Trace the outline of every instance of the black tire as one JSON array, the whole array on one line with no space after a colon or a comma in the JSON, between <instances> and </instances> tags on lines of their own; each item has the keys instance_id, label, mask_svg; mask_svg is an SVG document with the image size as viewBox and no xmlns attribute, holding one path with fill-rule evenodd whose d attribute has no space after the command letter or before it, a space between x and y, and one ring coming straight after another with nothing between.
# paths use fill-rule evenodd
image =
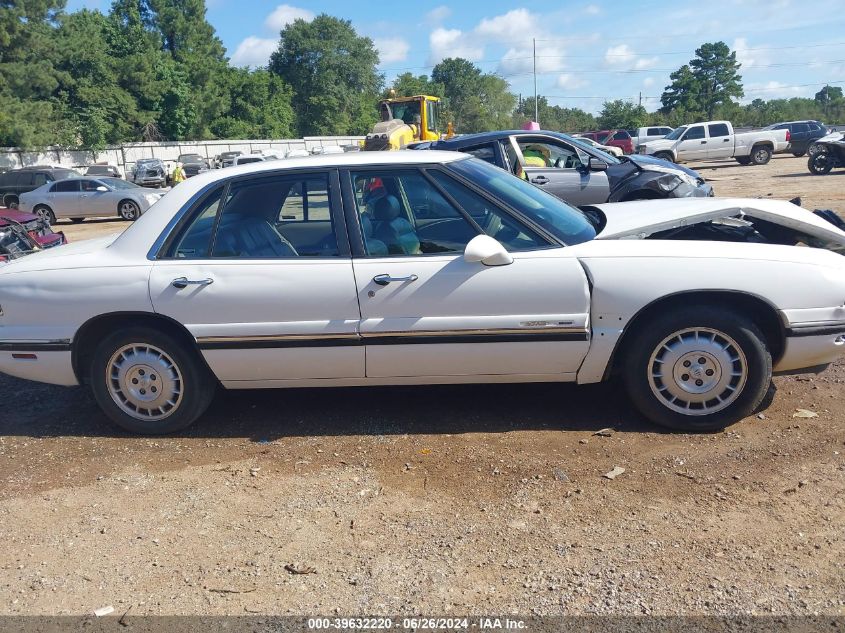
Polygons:
<instances>
[{"instance_id":1,"label":"black tire","mask_svg":"<svg viewBox=\"0 0 845 633\"><path fill-rule=\"evenodd\" d=\"M811 155L808 159L808 168L811 173L815 175L826 175L832 170L834 162L827 152L822 151Z\"/></svg>"},{"instance_id":2,"label":"black tire","mask_svg":"<svg viewBox=\"0 0 845 633\"><path fill-rule=\"evenodd\" d=\"M753 413L763 400L771 383L772 373L772 359L763 335L754 323L743 315L702 305L693 305L674 310L649 321L646 326L631 334L636 337L626 349L623 368L625 385L631 400L643 415L661 426L691 432L705 432L719 430ZM659 375L660 369L672 360L671 375L664 380ZM710 390L697 394L686 390L705 389L715 381ZM730 362L727 355L737 350L736 361ZM721 356L726 362L720 364L720 348L728 343ZM687 337L672 335L688 331ZM700 331L697 337L692 334L693 329ZM713 396L704 402L695 400Z\"/></svg>"},{"instance_id":3,"label":"black tire","mask_svg":"<svg viewBox=\"0 0 845 633\"><path fill-rule=\"evenodd\" d=\"M35 206L33 210L34 214L51 225L56 224L56 218L54 213L51 208L46 205L40 204Z\"/></svg>"},{"instance_id":4,"label":"black tire","mask_svg":"<svg viewBox=\"0 0 845 633\"><path fill-rule=\"evenodd\" d=\"M765 165L772 159L772 149L766 146L756 146L752 148L750 156L750 162L755 165Z\"/></svg>"},{"instance_id":5,"label":"black tire","mask_svg":"<svg viewBox=\"0 0 845 633\"><path fill-rule=\"evenodd\" d=\"M139 205L134 200L124 199L118 205L118 216L125 221L135 221L140 217L141 213Z\"/></svg>"},{"instance_id":6,"label":"black tire","mask_svg":"<svg viewBox=\"0 0 845 633\"><path fill-rule=\"evenodd\" d=\"M655 158L665 160L669 162L675 162L672 154L668 152L659 152L654 155Z\"/></svg>"},{"instance_id":7,"label":"black tire","mask_svg":"<svg viewBox=\"0 0 845 633\"><path fill-rule=\"evenodd\" d=\"M146 327L135 326L123 329L106 336L95 348L88 372L89 381L95 398L102 410L119 426L133 433L155 435L172 433L188 427L202 415L211 403L216 391L216 381L211 373L196 351L189 349L169 334ZM134 406L130 397L124 393L133 371L144 375L146 369L148 396L142 387L132 387L149 398L166 396L172 389L168 388L170 376L155 376L156 367L166 368L172 362L171 374L179 377L171 383L178 386L180 395L171 397L175 405L158 414L148 409L135 409L135 416L129 412ZM163 354L166 360L161 364L149 363L139 352L124 359L126 383L110 378L113 358L119 350L133 345L140 350L146 349L148 354ZM152 396L156 385L163 385L159 396ZM113 388L118 391L112 396ZM155 405L161 402L151 401Z\"/></svg>"},{"instance_id":8,"label":"black tire","mask_svg":"<svg viewBox=\"0 0 845 633\"><path fill-rule=\"evenodd\" d=\"M74 218L70 218L71 222L75 224L78 224L84 222L85 218L83 217L72 217Z\"/></svg>"},{"instance_id":9,"label":"black tire","mask_svg":"<svg viewBox=\"0 0 845 633\"><path fill-rule=\"evenodd\" d=\"M751 161L749 157L736 157L735 160L741 165L745 166L750 165Z\"/></svg>"},{"instance_id":10,"label":"black tire","mask_svg":"<svg viewBox=\"0 0 845 633\"><path fill-rule=\"evenodd\" d=\"M12 195L6 195L3 200L3 206L9 209L17 209L19 204L18 196Z\"/></svg>"}]
</instances>

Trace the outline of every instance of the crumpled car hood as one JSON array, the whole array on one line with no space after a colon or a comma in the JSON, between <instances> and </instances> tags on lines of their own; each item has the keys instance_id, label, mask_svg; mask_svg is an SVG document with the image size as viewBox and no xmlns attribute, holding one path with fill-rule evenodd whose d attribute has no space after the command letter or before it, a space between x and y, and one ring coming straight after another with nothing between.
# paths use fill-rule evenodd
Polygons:
<instances>
[{"instance_id":1,"label":"crumpled car hood","mask_svg":"<svg viewBox=\"0 0 845 633\"><path fill-rule=\"evenodd\" d=\"M845 247L845 232L809 211L787 201L759 199L725 198L685 198L680 199L646 200L611 204L593 205L604 215L606 223L596 239L642 238L663 231L710 221L732 218L752 218L767 221L811 236L819 240L828 248L842 251Z\"/></svg>"},{"instance_id":2,"label":"crumpled car hood","mask_svg":"<svg viewBox=\"0 0 845 633\"><path fill-rule=\"evenodd\" d=\"M638 154L632 154L627 157L635 164L646 170L651 166L662 168L661 170L671 169L683 172L696 179L704 180L697 172L680 164L673 163L662 159L655 158L654 156Z\"/></svg>"}]
</instances>

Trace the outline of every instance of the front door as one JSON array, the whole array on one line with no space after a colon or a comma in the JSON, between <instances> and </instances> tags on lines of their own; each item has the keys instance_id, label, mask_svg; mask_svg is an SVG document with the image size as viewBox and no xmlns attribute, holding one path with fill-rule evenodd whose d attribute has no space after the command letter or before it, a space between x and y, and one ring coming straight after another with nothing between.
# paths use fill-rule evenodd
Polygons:
<instances>
[{"instance_id":1,"label":"front door","mask_svg":"<svg viewBox=\"0 0 845 633\"><path fill-rule=\"evenodd\" d=\"M591 172L587 167L589 156L575 147L560 140L538 135L514 137L516 147L521 154L521 167L525 176L534 185L575 206L608 202L610 188L606 172Z\"/></svg>"},{"instance_id":2,"label":"front door","mask_svg":"<svg viewBox=\"0 0 845 633\"><path fill-rule=\"evenodd\" d=\"M85 216L112 216L117 214L117 200L111 191L98 191L98 189L104 185L95 179L84 179L80 181L81 187L81 191L79 195L79 212Z\"/></svg>"},{"instance_id":3,"label":"front door","mask_svg":"<svg viewBox=\"0 0 845 633\"><path fill-rule=\"evenodd\" d=\"M696 125L688 128L683 137L678 143L677 148L677 153L680 160L701 160L707 158L707 140L704 125Z\"/></svg>"},{"instance_id":4,"label":"front door","mask_svg":"<svg viewBox=\"0 0 845 633\"><path fill-rule=\"evenodd\" d=\"M192 212L191 220L155 264L150 279L150 293L155 310L185 325L194 337L212 370L228 387L272 385L276 380L358 378L364 377L364 350L357 332L360 316L353 270L337 190L337 174L332 171L287 172L246 175L207 193Z\"/></svg>"},{"instance_id":5,"label":"front door","mask_svg":"<svg viewBox=\"0 0 845 633\"><path fill-rule=\"evenodd\" d=\"M583 270L575 259L562 256L563 249L549 248L550 242L481 195L440 170L374 168L350 173L349 187L354 196L354 231L361 233L365 256L353 260L362 318L360 332L366 346L366 373L368 377L443 377L517 375L541 378L574 376L588 348L589 291ZM512 251L514 262L509 265L491 267L463 260L465 244L482 232L494 237Z\"/></svg>"}]
</instances>

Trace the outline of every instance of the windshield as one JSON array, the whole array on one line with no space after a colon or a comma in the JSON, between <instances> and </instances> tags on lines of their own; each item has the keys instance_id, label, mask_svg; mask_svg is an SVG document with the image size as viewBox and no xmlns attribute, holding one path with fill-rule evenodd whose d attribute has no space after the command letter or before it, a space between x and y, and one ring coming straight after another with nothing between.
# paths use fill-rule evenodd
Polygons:
<instances>
[{"instance_id":1,"label":"windshield","mask_svg":"<svg viewBox=\"0 0 845 633\"><path fill-rule=\"evenodd\" d=\"M398 102L391 103L390 106L394 119L399 119L408 124L418 123L421 119L420 102L415 100L416 101Z\"/></svg>"},{"instance_id":2,"label":"windshield","mask_svg":"<svg viewBox=\"0 0 845 633\"><path fill-rule=\"evenodd\" d=\"M128 189L141 188L139 185L116 178L100 178L99 180L103 183L116 190L123 190Z\"/></svg>"},{"instance_id":3,"label":"windshield","mask_svg":"<svg viewBox=\"0 0 845 633\"><path fill-rule=\"evenodd\" d=\"M475 158L450 162L447 167L472 182L478 185L555 236L565 245L572 245L591 240L596 236L595 228L581 211L500 168Z\"/></svg>"},{"instance_id":4,"label":"windshield","mask_svg":"<svg viewBox=\"0 0 845 633\"><path fill-rule=\"evenodd\" d=\"M668 140L676 140L680 138L687 129L687 126L683 126L676 129L666 136L664 138Z\"/></svg>"}]
</instances>

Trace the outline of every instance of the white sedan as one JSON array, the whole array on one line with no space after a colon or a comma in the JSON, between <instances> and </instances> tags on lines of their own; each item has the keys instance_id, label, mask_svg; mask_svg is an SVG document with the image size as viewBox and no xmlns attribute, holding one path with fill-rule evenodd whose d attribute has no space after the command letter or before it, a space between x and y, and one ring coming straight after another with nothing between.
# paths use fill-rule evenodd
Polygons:
<instances>
[{"instance_id":1,"label":"white sedan","mask_svg":"<svg viewBox=\"0 0 845 633\"><path fill-rule=\"evenodd\" d=\"M57 219L67 218L79 222L89 217L116 216L128 221L135 221L153 204L163 196L164 192L152 192L137 185L118 178L104 177L96 178L85 177L65 179L46 184L30 192L19 195L19 208L39 216L53 225Z\"/></svg>"},{"instance_id":2,"label":"white sedan","mask_svg":"<svg viewBox=\"0 0 845 633\"><path fill-rule=\"evenodd\" d=\"M715 430L752 413L762 402L774 372L815 371L837 359L845 347L845 257L845 232L810 212L785 202L766 200L675 199L603 205L579 211L502 170L461 153L425 151L344 154L269 162L201 174L177 187L119 236L63 246L0 266L0 372L57 385L89 384L101 408L122 427L142 434L179 431L202 415L219 385L229 389L495 382L598 382L619 375L633 403L645 416L662 425L689 430Z\"/></svg>"}]
</instances>

